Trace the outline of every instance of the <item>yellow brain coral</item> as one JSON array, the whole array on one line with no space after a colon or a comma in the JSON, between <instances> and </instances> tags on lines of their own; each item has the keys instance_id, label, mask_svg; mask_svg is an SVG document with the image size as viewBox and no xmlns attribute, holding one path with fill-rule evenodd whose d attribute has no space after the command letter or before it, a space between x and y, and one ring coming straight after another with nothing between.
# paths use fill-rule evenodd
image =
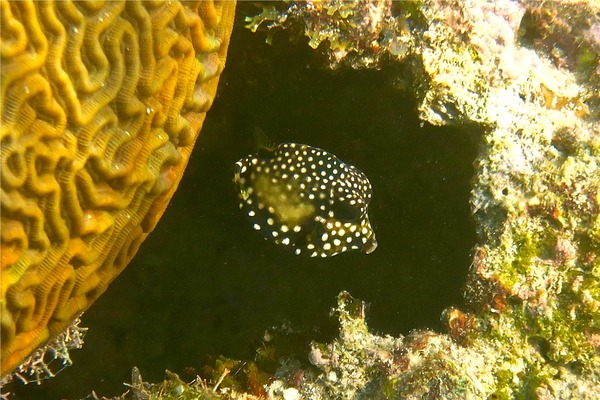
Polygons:
<instances>
[{"instance_id":1,"label":"yellow brain coral","mask_svg":"<svg viewBox=\"0 0 600 400\"><path fill-rule=\"evenodd\" d=\"M154 227L178 184L195 140L214 97L219 75L224 66L235 6L234 2L123 1L2 1L0 26L1 72L1 290L1 375L9 373L32 351L62 331L101 294L135 254L141 242Z\"/></svg>"}]
</instances>

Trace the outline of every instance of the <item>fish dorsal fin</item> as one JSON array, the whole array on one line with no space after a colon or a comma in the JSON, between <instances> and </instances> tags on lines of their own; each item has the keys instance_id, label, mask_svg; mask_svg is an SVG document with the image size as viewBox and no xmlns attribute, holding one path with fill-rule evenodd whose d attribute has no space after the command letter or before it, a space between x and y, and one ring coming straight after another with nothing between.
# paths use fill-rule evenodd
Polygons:
<instances>
[{"instance_id":1,"label":"fish dorsal fin","mask_svg":"<svg viewBox=\"0 0 600 400\"><path fill-rule=\"evenodd\" d=\"M255 127L253 135L255 144L257 148L259 155L272 155L274 152L277 146L273 140L259 127Z\"/></svg>"}]
</instances>

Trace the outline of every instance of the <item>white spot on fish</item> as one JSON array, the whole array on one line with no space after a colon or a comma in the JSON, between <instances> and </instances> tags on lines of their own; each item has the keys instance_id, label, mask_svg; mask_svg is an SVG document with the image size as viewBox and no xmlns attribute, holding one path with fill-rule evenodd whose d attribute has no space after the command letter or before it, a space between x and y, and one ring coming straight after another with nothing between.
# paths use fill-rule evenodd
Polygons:
<instances>
[{"instance_id":1,"label":"white spot on fish","mask_svg":"<svg viewBox=\"0 0 600 400\"><path fill-rule=\"evenodd\" d=\"M305 145L289 143L261 152L260 156L251 155L237 162L234 177L240 199L240 207L252 222L252 226L272 241L293 250L296 255L303 253L301 247L309 250L311 257L326 257L350 250L360 249L365 252L371 252L376 246L375 238L368 220L367 208L371 198L371 186L366 176L356 168L341 161L327 151ZM361 240L349 248L343 245L354 243L355 237Z\"/></svg>"}]
</instances>

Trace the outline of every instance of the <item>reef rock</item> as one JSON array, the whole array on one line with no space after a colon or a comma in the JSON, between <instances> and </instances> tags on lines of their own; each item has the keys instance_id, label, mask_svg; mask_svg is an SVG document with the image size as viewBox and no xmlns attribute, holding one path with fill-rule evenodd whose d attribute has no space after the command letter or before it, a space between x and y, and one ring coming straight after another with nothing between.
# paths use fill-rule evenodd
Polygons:
<instances>
[{"instance_id":1,"label":"reef rock","mask_svg":"<svg viewBox=\"0 0 600 400\"><path fill-rule=\"evenodd\" d=\"M311 360L320 373L304 374L301 381L284 374L267 388L272 398L285 398L285 389L294 388L302 398L366 398L600 398L600 325L600 106L600 10L595 2L571 1L544 4L506 0L492 2L470 1L405 1L394 7L386 2L355 2L349 6L333 0L290 6L291 19L283 18L279 8L247 20L254 30L265 20L267 29L285 28L301 15L307 21L302 28L308 39L320 38L318 50L327 55L326 67L385 67L384 62L402 61L411 80L398 76L399 87L412 89L418 97L420 119L435 125L481 126L483 132L470 201L479 237L464 295L469 312L451 308L443 312L449 333L414 332L407 338L382 337L368 333L362 317L347 318L345 296L341 297L339 308L341 335L334 342L313 347ZM374 36L369 50L340 26L386 33ZM386 15L377 20L394 23L393 29L370 23L375 8Z\"/></svg>"}]
</instances>

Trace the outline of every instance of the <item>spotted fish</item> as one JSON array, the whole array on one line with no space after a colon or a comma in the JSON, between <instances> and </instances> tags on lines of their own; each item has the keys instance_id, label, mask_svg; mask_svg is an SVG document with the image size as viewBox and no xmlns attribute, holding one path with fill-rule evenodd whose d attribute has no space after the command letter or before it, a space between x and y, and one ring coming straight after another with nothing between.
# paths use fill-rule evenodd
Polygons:
<instances>
[{"instance_id":1,"label":"spotted fish","mask_svg":"<svg viewBox=\"0 0 600 400\"><path fill-rule=\"evenodd\" d=\"M375 250L377 243L367 213L372 193L371 185L364 173L324 150L306 145L293 143L283 143L272 149L268 149L237 161L234 180L241 201L240 207L245 215L249 217L254 229L261 232L265 238L289 249L297 255L306 254L312 257L327 257L351 250L359 250L368 254Z\"/></svg>"}]
</instances>

